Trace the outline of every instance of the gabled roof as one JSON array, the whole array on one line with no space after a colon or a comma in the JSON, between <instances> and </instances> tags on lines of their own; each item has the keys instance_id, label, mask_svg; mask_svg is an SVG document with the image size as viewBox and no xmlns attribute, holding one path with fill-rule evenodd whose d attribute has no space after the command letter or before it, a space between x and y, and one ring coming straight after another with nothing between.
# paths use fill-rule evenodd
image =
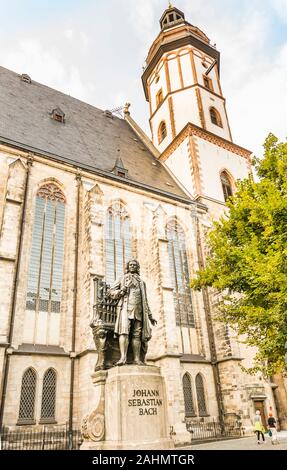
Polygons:
<instances>
[{"instance_id":1,"label":"gabled roof","mask_svg":"<svg viewBox=\"0 0 287 470\"><path fill-rule=\"evenodd\" d=\"M162 164L156 159L134 132L126 121L115 116L111 116L103 111L81 101L48 87L33 81L29 84L20 80L21 76L0 66L0 141L66 162L88 170L95 171L112 178L116 178L113 172L119 148L129 176L121 179L123 183L145 187L156 192L162 192L169 196L190 201L188 196L179 186ZM61 123L51 119L51 109L59 108L65 112L65 122Z\"/></svg>"}]
</instances>

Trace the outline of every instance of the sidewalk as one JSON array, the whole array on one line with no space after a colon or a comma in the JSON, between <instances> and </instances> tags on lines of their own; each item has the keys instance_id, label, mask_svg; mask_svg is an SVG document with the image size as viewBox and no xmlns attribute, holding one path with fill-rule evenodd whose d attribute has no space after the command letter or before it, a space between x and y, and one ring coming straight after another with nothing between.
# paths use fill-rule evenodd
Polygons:
<instances>
[{"instance_id":1,"label":"sidewalk","mask_svg":"<svg viewBox=\"0 0 287 470\"><path fill-rule=\"evenodd\" d=\"M255 436L243 438L221 441L212 442L203 444L199 444L195 443L193 445L179 449L194 450L275 450L287 450L287 431L282 431L278 433L279 445L272 445L270 437L265 435L266 443L257 444L257 440Z\"/></svg>"}]
</instances>

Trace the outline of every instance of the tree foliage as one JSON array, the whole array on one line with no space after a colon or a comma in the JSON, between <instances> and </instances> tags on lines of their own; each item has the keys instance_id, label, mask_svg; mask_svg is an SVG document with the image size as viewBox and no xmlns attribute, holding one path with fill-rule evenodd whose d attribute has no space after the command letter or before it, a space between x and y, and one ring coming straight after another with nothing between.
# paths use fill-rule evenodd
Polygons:
<instances>
[{"instance_id":1,"label":"tree foliage","mask_svg":"<svg viewBox=\"0 0 287 470\"><path fill-rule=\"evenodd\" d=\"M264 158L261 160L255 159L253 163L259 178L256 182L252 177L238 183L236 195L228 201L229 213L216 222L209 236L208 242L211 253L207 260L206 267L198 272L196 278L192 283L193 288L199 289L205 286L211 286L223 294L219 306L219 319L231 325L245 340L248 345L257 347L257 353L251 373L260 370L268 374L287 370L286 358L287 328L287 143L279 143L276 137L270 134L266 140Z\"/></svg>"}]
</instances>

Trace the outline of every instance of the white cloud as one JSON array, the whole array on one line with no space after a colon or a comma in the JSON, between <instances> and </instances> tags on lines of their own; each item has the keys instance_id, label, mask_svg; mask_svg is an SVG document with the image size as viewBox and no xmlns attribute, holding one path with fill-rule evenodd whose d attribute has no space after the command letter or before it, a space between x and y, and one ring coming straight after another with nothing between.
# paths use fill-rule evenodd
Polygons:
<instances>
[{"instance_id":1,"label":"white cloud","mask_svg":"<svg viewBox=\"0 0 287 470\"><path fill-rule=\"evenodd\" d=\"M268 42L272 33L270 29L271 20L261 11L251 11L250 6L244 16L244 24L237 25L233 21L233 41L229 42L225 32L220 33L223 50L223 59L222 78L225 94L228 100L228 108L235 140L240 144L245 145L255 152L258 156L262 154L262 144L270 130L274 132L282 139L287 135L286 128L285 110L287 105L287 87L285 78L287 74L287 58L286 54L287 42L282 44L274 50L270 50Z\"/></svg>"},{"instance_id":2,"label":"white cloud","mask_svg":"<svg viewBox=\"0 0 287 470\"><path fill-rule=\"evenodd\" d=\"M151 34L155 18L155 7L162 2L159 0L137 0L136 2L133 0L129 0L127 5L129 13L129 18L131 25L135 32L142 42L145 42L147 38L146 35Z\"/></svg>"},{"instance_id":3,"label":"white cloud","mask_svg":"<svg viewBox=\"0 0 287 470\"><path fill-rule=\"evenodd\" d=\"M154 28L155 22L159 19L156 16L156 11L163 0L128 0L127 4L128 16L129 23L139 44L139 54L141 58L145 58L148 52L148 48L152 43L155 38ZM142 59L142 63L144 66L144 59Z\"/></svg>"},{"instance_id":4,"label":"white cloud","mask_svg":"<svg viewBox=\"0 0 287 470\"><path fill-rule=\"evenodd\" d=\"M72 40L73 38L74 33L72 29L68 29L64 31L64 35L68 40Z\"/></svg>"},{"instance_id":5,"label":"white cloud","mask_svg":"<svg viewBox=\"0 0 287 470\"><path fill-rule=\"evenodd\" d=\"M88 35L83 31L80 32L80 37L82 45L87 49L90 44L90 41Z\"/></svg>"},{"instance_id":6,"label":"white cloud","mask_svg":"<svg viewBox=\"0 0 287 470\"><path fill-rule=\"evenodd\" d=\"M286 80L287 72L287 43L283 45L274 58L270 58L262 59L253 72L253 76L246 80L230 100L233 102L231 112L234 125L233 127L237 129L236 135L240 135L246 140L246 145L255 151L259 157L262 152L261 145L269 132L273 132L281 139L285 139L287 135L286 117L287 101L287 84Z\"/></svg>"},{"instance_id":7,"label":"white cloud","mask_svg":"<svg viewBox=\"0 0 287 470\"><path fill-rule=\"evenodd\" d=\"M281 19L282 20L287 22L287 0L272 0L270 1L271 7L273 7L276 11L276 12Z\"/></svg>"},{"instance_id":8,"label":"white cloud","mask_svg":"<svg viewBox=\"0 0 287 470\"><path fill-rule=\"evenodd\" d=\"M28 73L32 79L39 82L53 87L58 90L62 91L67 94L75 95L82 99L90 99L86 92L84 84L81 79L79 70L75 65L71 64L68 69L64 65L60 51L52 47L47 49L38 38L34 38L20 40L17 45L16 50L8 51L5 56L4 66L8 68L23 73Z\"/></svg>"},{"instance_id":9,"label":"white cloud","mask_svg":"<svg viewBox=\"0 0 287 470\"><path fill-rule=\"evenodd\" d=\"M152 42L159 32L159 18L169 3L165 0L108 0L97 0L97 2L83 2L76 11L71 9L65 16L57 15L56 4L54 18L44 19L31 18L25 22L15 16L13 20L13 34L9 25L3 24L0 31L0 39L5 46L0 49L0 64L20 73L28 73L34 79L104 109L113 108L128 101L132 103L131 112L140 125L148 132L148 108L143 92L140 78L144 61ZM282 20L287 17L287 0L205 0L204 5L201 0L177 0L176 6L185 12L187 20L201 28L215 42L222 55L221 77L233 134L236 142L258 153L265 137L271 130L283 139L286 133L287 83L287 39L279 41L271 48L274 24L274 7Z\"/></svg>"},{"instance_id":10,"label":"white cloud","mask_svg":"<svg viewBox=\"0 0 287 470\"><path fill-rule=\"evenodd\" d=\"M190 6L189 0L184 2L186 7L185 11L190 11L191 22L200 26L217 43L217 47L221 53L221 77L224 95L227 99L227 109L230 120L231 128L235 142L255 152L258 156L262 155L262 144L270 131L274 132L280 139L284 139L287 134L286 116L287 98L287 58L286 54L287 46L287 39L273 49L269 48L273 33L272 28L274 19L266 2L261 1L243 2L241 10L235 13L225 1L206 0L204 11L200 0L194 0ZM281 13L287 9L287 0L276 0L277 7L282 6ZM218 6L221 2L222 6L218 15Z\"/></svg>"}]
</instances>

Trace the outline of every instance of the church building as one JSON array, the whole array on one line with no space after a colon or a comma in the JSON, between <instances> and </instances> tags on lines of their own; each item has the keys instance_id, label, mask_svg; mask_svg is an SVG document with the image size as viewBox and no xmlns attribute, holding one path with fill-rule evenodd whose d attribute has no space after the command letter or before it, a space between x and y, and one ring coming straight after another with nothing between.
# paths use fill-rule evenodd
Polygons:
<instances>
[{"instance_id":1,"label":"church building","mask_svg":"<svg viewBox=\"0 0 287 470\"><path fill-rule=\"evenodd\" d=\"M201 30L187 21L183 12L170 6L160 18L160 32L149 49L142 77L144 94L150 109L151 140L133 120L128 103L121 118L109 111L102 110L36 82L29 75L0 68L0 368L1 390L0 425L13 429L26 429L67 424L72 428L79 428L84 416L93 409L93 384L91 380L97 357L90 324L93 314L95 278L101 278L112 284L124 271L126 262L131 259L139 260L141 278L146 282L148 301L157 326L153 327L146 360L148 364L159 366L165 381L168 423L175 444L190 442L189 426L193 423L214 421L224 423L234 419L249 433L257 408L266 419L271 408L276 417L277 384L261 375L247 375L242 368L251 366L254 352L239 341L232 329L215 321L217 294L207 288L198 293L190 289L190 280L199 267L204 265L207 250L205 240L213 221L224 214L227 200L236 190L236 180L248 177L251 170L251 152L233 141L220 80L220 53Z\"/></svg>"}]
</instances>

